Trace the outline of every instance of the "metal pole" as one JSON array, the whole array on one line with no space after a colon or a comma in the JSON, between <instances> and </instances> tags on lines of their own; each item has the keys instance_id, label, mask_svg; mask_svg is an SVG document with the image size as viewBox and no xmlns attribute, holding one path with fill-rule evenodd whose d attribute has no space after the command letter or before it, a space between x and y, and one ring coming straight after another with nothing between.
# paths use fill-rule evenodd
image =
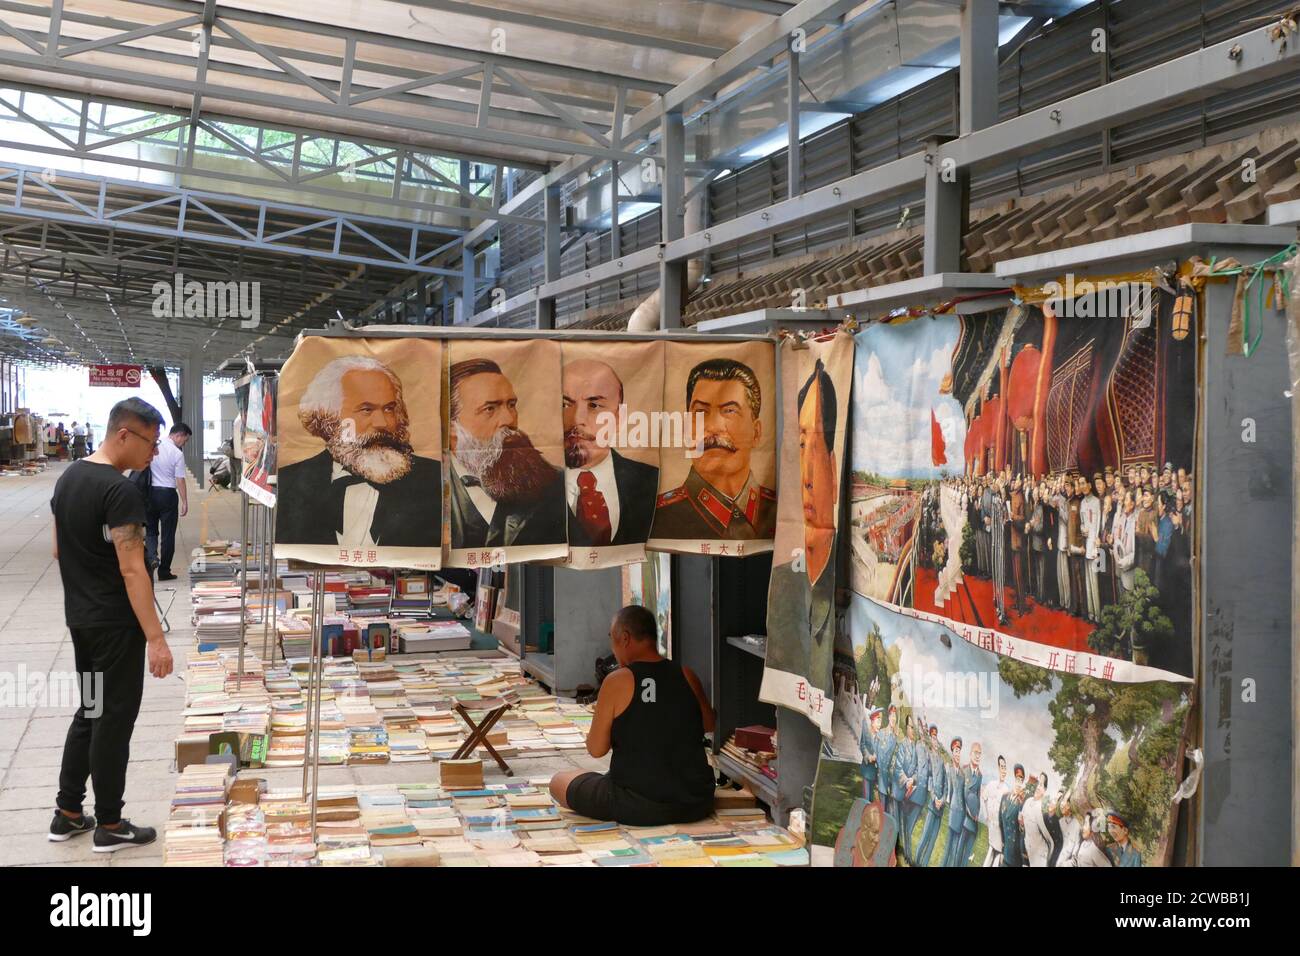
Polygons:
<instances>
[{"instance_id":1,"label":"metal pole","mask_svg":"<svg viewBox=\"0 0 1300 956\"><path fill-rule=\"evenodd\" d=\"M800 51L796 43L792 42L788 45L787 95L788 99L787 199L802 194L802 159L800 137L800 101L801 97L800 78Z\"/></svg>"},{"instance_id":2,"label":"metal pole","mask_svg":"<svg viewBox=\"0 0 1300 956\"><path fill-rule=\"evenodd\" d=\"M320 618L323 601L323 577L321 572L313 572L312 591L311 637L309 643L309 665L305 704L305 734L310 734L312 722L312 710L316 685L314 679L316 662L319 655L321 629L323 625ZM308 792L309 765L307 753L311 739L305 736L302 791L305 799Z\"/></svg>"},{"instance_id":3,"label":"metal pole","mask_svg":"<svg viewBox=\"0 0 1300 956\"><path fill-rule=\"evenodd\" d=\"M270 513L268 508L262 506L260 516L263 534L262 547L259 558L259 564L262 577L262 588L264 596L262 604L262 645L261 658L264 663L267 658L268 630L270 622L270 609L267 603L272 599L273 587L273 578L268 578L268 569L270 562Z\"/></svg>"},{"instance_id":4,"label":"metal pole","mask_svg":"<svg viewBox=\"0 0 1300 956\"><path fill-rule=\"evenodd\" d=\"M544 271L547 283L560 278L562 233L561 226L561 195L559 187L547 189L544 193L544 222L543 245ZM555 325L555 301L553 297L538 297L535 307L535 329L553 329Z\"/></svg>"},{"instance_id":5,"label":"metal pole","mask_svg":"<svg viewBox=\"0 0 1300 956\"><path fill-rule=\"evenodd\" d=\"M246 497L246 503L250 513L250 530L252 562L255 564L259 579L257 583L256 592L259 598L259 617L257 622L260 623L264 610L261 604L262 589L261 570L261 540L260 517L256 510L256 505L251 497Z\"/></svg>"},{"instance_id":6,"label":"metal pole","mask_svg":"<svg viewBox=\"0 0 1300 956\"><path fill-rule=\"evenodd\" d=\"M316 572L319 583L320 602L321 606L317 616L321 626L315 630L314 642L316 663L314 720L310 740L312 776L311 805L311 825L313 842L316 838L316 830L319 784L319 733L321 702L321 689L323 665L322 652L322 641L325 586L325 571Z\"/></svg>"},{"instance_id":7,"label":"metal pole","mask_svg":"<svg viewBox=\"0 0 1300 956\"><path fill-rule=\"evenodd\" d=\"M664 166L661 187L662 240L666 243L681 239L684 233L685 135L683 116L680 111L665 113L662 124ZM686 272L686 260L670 261L661 257L659 264L660 294L660 329L679 329L682 325L683 296Z\"/></svg>"},{"instance_id":8,"label":"metal pole","mask_svg":"<svg viewBox=\"0 0 1300 956\"><path fill-rule=\"evenodd\" d=\"M238 492L241 497L241 533L240 537L241 553L240 596L240 613L238 659L237 690L241 690L244 665L247 613L247 574L248 540L248 498L242 492Z\"/></svg>"},{"instance_id":9,"label":"metal pole","mask_svg":"<svg viewBox=\"0 0 1300 956\"><path fill-rule=\"evenodd\" d=\"M271 608L271 663L275 662L278 643L278 599ZM270 554L272 567L275 567L274 545L277 509L273 506L270 510L271 542Z\"/></svg>"}]
</instances>

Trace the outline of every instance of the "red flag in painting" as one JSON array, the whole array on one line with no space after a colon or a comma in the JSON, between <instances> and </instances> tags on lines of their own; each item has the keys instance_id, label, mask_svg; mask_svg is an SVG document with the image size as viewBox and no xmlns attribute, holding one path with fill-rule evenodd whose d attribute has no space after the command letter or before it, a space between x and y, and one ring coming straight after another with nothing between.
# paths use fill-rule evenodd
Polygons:
<instances>
[{"instance_id":1,"label":"red flag in painting","mask_svg":"<svg viewBox=\"0 0 1300 956\"><path fill-rule=\"evenodd\" d=\"M943 434L933 409L932 408L931 420L932 465L938 466L947 464L946 447Z\"/></svg>"}]
</instances>

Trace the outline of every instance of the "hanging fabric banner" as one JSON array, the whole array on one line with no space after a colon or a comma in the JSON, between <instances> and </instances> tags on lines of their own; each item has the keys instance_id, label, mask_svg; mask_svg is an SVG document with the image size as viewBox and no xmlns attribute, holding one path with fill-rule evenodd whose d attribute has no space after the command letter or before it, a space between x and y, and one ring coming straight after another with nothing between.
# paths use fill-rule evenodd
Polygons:
<instances>
[{"instance_id":1,"label":"hanging fabric banner","mask_svg":"<svg viewBox=\"0 0 1300 956\"><path fill-rule=\"evenodd\" d=\"M813 862L822 865L888 865L891 853L912 866L1085 867L1166 866L1172 852L1173 806L1195 686L1186 681L1116 682L1083 673L1054 671L969 644L943 624L909 617L855 594L845 619L852 660L837 668L832 755L820 758L811 820ZM1051 649L1035 646L1040 657Z\"/></svg>"},{"instance_id":2,"label":"hanging fabric banner","mask_svg":"<svg viewBox=\"0 0 1300 956\"><path fill-rule=\"evenodd\" d=\"M562 343L563 370L562 391L564 437L564 474L569 552L565 565L590 570L645 561L645 546L654 519L659 473L665 346L660 342L566 342Z\"/></svg>"},{"instance_id":3,"label":"hanging fabric banner","mask_svg":"<svg viewBox=\"0 0 1300 956\"><path fill-rule=\"evenodd\" d=\"M233 437L242 444L242 466L239 489L266 507L274 507L276 503L275 477L276 469L276 402L277 382L274 376L254 373L236 384L236 401L243 435Z\"/></svg>"},{"instance_id":4,"label":"hanging fabric banner","mask_svg":"<svg viewBox=\"0 0 1300 956\"><path fill-rule=\"evenodd\" d=\"M1030 661L1061 671L1067 658L1117 681L1193 675L1192 574L1197 334L1194 317L1175 311L1174 297L1142 283L1103 289L1080 283L1074 297L975 315L947 316L869 327L856 337L850 545L852 590L924 619L949 621L961 637L1013 658L1030 643L1051 649L1050 660Z\"/></svg>"},{"instance_id":5,"label":"hanging fabric banner","mask_svg":"<svg viewBox=\"0 0 1300 956\"><path fill-rule=\"evenodd\" d=\"M457 340L447 343L449 358L447 451L449 528L447 566L471 568L521 561L561 558L568 556L565 492L561 345L555 341L539 339L515 341Z\"/></svg>"},{"instance_id":6,"label":"hanging fabric banner","mask_svg":"<svg viewBox=\"0 0 1300 956\"><path fill-rule=\"evenodd\" d=\"M442 438L439 390L443 343L433 339L406 339L307 337L301 340L280 374L277 426L280 465L277 480L276 556L321 564L438 569L441 565Z\"/></svg>"},{"instance_id":7,"label":"hanging fabric banner","mask_svg":"<svg viewBox=\"0 0 1300 956\"><path fill-rule=\"evenodd\" d=\"M649 547L662 551L723 556L744 556L771 551L776 522L775 406L776 402L774 344L757 340L741 344L666 342L662 424L671 431L662 444L659 491Z\"/></svg>"},{"instance_id":8,"label":"hanging fabric banner","mask_svg":"<svg viewBox=\"0 0 1300 956\"><path fill-rule=\"evenodd\" d=\"M781 344L782 433L780 443L780 497L768 599L766 658L759 699L804 713L826 736L830 735L833 701L830 693L836 617L835 600L840 506L845 444L853 373L854 340L850 333L841 330L828 339L799 343L788 337Z\"/></svg>"}]
</instances>

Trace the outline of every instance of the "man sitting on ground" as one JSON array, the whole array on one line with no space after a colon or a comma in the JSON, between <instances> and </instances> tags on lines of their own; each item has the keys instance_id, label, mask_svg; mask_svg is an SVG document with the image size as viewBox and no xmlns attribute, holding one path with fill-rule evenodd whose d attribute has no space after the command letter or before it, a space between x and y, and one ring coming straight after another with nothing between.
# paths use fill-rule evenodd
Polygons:
<instances>
[{"instance_id":1,"label":"man sitting on ground","mask_svg":"<svg viewBox=\"0 0 1300 956\"><path fill-rule=\"evenodd\" d=\"M557 803L587 817L634 826L650 826L692 822L708 816L713 810L714 778L704 752L703 734L714 729L714 714L697 676L688 668L661 657L657 650L656 618L645 607L630 605L618 611L610 627L611 648L621 668L605 678L601 686L587 742L588 753L598 758L613 750L608 774L567 770L552 777L549 790Z\"/></svg>"}]
</instances>

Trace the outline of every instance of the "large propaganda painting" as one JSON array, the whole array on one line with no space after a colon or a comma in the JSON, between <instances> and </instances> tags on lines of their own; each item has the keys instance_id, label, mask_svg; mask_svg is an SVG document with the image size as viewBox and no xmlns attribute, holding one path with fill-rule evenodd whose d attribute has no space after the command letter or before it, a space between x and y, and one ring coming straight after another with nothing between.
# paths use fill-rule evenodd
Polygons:
<instances>
[{"instance_id":1,"label":"large propaganda painting","mask_svg":"<svg viewBox=\"0 0 1300 956\"><path fill-rule=\"evenodd\" d=\"M776 525L776 412L775 347L770 341L665 343L663 417L669 436L660 435L659 493L648 546L656 550L722 556L744 556L771 551Z\"/></svg>"},{"instance_id":2,"label":"large propaganda painting","mask_svg":"<svg viewBox=\"0 0 1300 956\"><path fill-rule=\"evenodd\" d=\"M280 373L277 422L279 444L278 501L275 535L276 555L319 564L437 569L441 559L442 441L439 388L443 343L433 339L407 339L306 337L298 345Z\"/></svg>"},{"instance_id":3,"label":"large propaganda painting","mask_svg":"<svg viewBox=\"0 0 1300 956\"><path fill-rule=\"evenodd\" d=\"M831 751L820 760L811 823L814 863L825 865L889 865L892 858L912 866L1125 867L1166 865L1171 854L1174 804L1194 686L1189 682L1160 680L1122 681L1042 667L985 649L966 640L942 622L918 619L856 594L845 618L851 651L836 663L836 702Z\"/></svg>"},{"instance_id":4,"label":"large propaganda painting","mask_svg":"<svg viewBox=\"0 0 1300 956\"><path fill-rule=\"evenodd\" d=\"M644 562L646 558L645 546L654 519L659 475L660 451L655 421L662 419L664 354L662 342L566 342L562 343L563 371L561 384L564 433L564 478L569 552L565 565L583 570Z\"/></svg>"},{"instance_id":5,"label":"large propaganda painting","mask_svg":"<svg viewBox=\"0 0 1300 956\"><path fill-rule=\"evenodd\" d=\"M447 345L449 355L447 444L449 515L448 566L473 567L521 561L567 557L566 492L562 405L562 362L559 342L535 339L518 341L454 340Z\"/></svg>"},{"instance_id":6,"label":"large propaganda painting","mask_svg":"<svg viewBox=\"0 0 1300 956\"><path fill-rule=\"evenodd\" d=\"M1186 678L1194 674L1191 559L1195 525L1196 332L1194 320L1174 322L1172 296L1136 285L1117 307L1069 301L871 326L856 336L849 540L852 590L909 612L954 622L958 634L1011 657L1030 642L1084 665L1095 657L1114 679Z\"/></svg>"},{"instance_id":7,"label":"large propaganda painting","mask_svg":"<svg viewBox=\"0 0 1300 956\"><path fill-rule=\"evenodd\" d=\"M804 713L827 737L831 732L831 675L836 632L836 596L843 467L852 382L854 341L849 332L841 331L829 337L800 343L787 337L781 347L782 436L780 442L780 495L768 597L766 658L759 699Z\"/></svg>"},{"instance_id":8,"label":"large propaganda painting","mask_svg":"<svg viewBox=\"0 0 1300 956\"><path fill-rule=\"evenodd\" d=\"M276 500L275 484L277 447L276 432L276 400L277 380L273 375L253 374L240 381L236 387L236 399L242 425L242 435L235 438L240 442L242 467L239 488L260 503L268 507L274 507Z\"/></svg>"}]
</instances>

